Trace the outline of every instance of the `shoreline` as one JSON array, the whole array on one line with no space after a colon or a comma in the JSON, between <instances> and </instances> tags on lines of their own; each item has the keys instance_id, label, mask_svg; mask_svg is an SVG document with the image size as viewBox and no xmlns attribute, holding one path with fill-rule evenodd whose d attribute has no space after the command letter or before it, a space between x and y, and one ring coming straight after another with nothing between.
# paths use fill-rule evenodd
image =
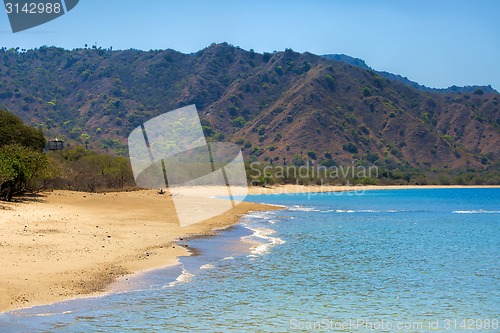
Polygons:
<instances>
[{"instance_id":1,"label":"shoreline","mask_svg":"<svg viewBox=\"0 0 500 333\"><path fill-rule=\"evenodd\" d=\"M283 207L244 202L225 213L197 224L181 228L175 222L175 211L170 197L157 194L155 190L143 190L131 192L90 193L66 191L54 191L30 200L26 203L2 203L0 221L0 263L5 269L0 275L0 313L73 299L103 296L114 292L108 288L123 277L141 275L153 270L164 268L178 264L180 256L193 255L181 243L189 239L213 235L238 223L241 217L253 211L277 210ZM279 185L272 187L250 187L249 195L317 193L380 190L473 188L500 188L499 186L324 186Z\"/></svg>"},{"instance_id":2,"label":"shoreline","mask_svg":"<svg viewBox=\"0 0 500 333\"><path fill-rule=\"evenodd\" d=\"M266 187L253 187L249 194L288 194L319 193L342 192L360 192L376 190L401 190L444 189L486 189L493 188L500 189L500 185L345 185L347 186L339 185L305 185L288 184L284 185L278 185Z\"/></svg>"},{"instance_id":3,"label":"shoreline","mask_svg":"<svg viewBox=\"0 0 500 333\"><path fill-rule=\"evenodd\" d=\"M65 191L55 191L38 196L33 202L15 203L2 203L0 219L0 265L4 268L0 273L0 313L77 298L105 295L108 287L121 276L177 265L179 256L189 255L188 250L180 244L188 238L208 236L237 223L242 216L252 211L274 210L279 208L270 206L245 202L222 214L199 223L182 228L178 225L172 201L168 195L158 195L155 190L103 193L99 194Z\"/></svg>"}]
</instances>

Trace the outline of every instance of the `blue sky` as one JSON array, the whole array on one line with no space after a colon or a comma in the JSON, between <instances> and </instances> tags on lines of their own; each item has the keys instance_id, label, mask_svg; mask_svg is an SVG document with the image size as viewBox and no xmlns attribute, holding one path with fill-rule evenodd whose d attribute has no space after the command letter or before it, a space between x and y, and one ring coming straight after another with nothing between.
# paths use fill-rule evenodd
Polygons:
<instances>
[{"instance_id":1,"label":"blue sky","mask_svg":"<svg viewBox=\"0 0 500 333\"><path fill-rule=\"evenodd\" d=\"M258 52L291 49L301 52L308 51L316 54L342 53L363 59L373 68L400 74L430 87L447 87L451 85L491 85L500 91L500 1L492 0L462 1L346 0L274 1L246 0L211 1L127 0L80 0L79 5L63 17L33 29L15 34L11 32L6 13L0 11L0 46L28 48L53 45L70 49L81 47L85 44L120 49L136 48L145 50L170 48L188 53L197 51L215 42L226 42L247 49L253 48Z\"/></svg>"}]
</instances>

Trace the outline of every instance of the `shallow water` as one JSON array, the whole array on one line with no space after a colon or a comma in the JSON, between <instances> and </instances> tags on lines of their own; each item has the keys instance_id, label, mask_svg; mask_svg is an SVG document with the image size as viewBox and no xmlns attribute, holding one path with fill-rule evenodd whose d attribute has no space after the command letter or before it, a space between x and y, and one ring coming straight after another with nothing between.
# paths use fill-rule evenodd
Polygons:
<instances>
[{"instance_id":1,"label":"shallow water","mask_svg":"<svg viewBox=\"0 0 500 333\"><path fill-rule=\"evenodd\" d=\"M58 332L109 331L211 332L246 331L279 332L311 330L356 332L363 331L451 331L497 332L500 312L500 189L440 189L436 190L400 190L368 191L361 196L350 193L251 196L246 200L285 205L287 210L253 213L243 218L241 224L214 237L183 242L200 251L201 255L181 258L181 266L155 271L129 281L131 291L103 297L72 301L0 315L0 331Z\"/></svg>"}]
</instances>

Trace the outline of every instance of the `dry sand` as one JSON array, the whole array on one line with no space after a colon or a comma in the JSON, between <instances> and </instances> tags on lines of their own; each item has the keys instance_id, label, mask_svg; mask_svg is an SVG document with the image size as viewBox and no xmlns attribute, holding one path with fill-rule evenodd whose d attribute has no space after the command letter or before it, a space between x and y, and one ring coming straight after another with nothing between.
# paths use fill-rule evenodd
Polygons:
<instances>
[{"instance_id":1,"label":"dry sand","mask_svg":"<svg viewBox=\"0 0 500 333\"><path fill-rule=\"evenodd\" d=\"M227 212L203 222L180 228L170 196L157 194L157 191L142 191L99 194L65 191L54 191L20 203L0 203L0 305L0 312L73 298L77 296L90 295L104 292L109 284L123 275L176 264L178 256L189 254L185 247L177 244L175 240L196 235L204 235L237 223L241 216L251 211L276 209L276 207L243 202ZM416 188L415 186L370 186L364 187L287 185L268 188L250 188L250 194L293 193ZM200 194L200 188L192 188L193 195ZM443 188L436 186L426 186L421 188ZM211 207L202 207L203 211Z\"/></svg>"}]
</instances>

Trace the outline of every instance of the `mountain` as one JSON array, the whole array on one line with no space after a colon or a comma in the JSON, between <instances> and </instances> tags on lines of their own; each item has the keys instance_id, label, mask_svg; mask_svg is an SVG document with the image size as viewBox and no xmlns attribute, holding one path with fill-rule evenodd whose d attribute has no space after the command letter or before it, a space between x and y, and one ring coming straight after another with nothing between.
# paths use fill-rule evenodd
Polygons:
<instances>
[{"instance_id":1,"label":"mountain","mask_svg":"<svg viewBox=\"0 0 500 333\"><path fill-rule=\"evenodd\" d=\"M450 87L446 88L431 88L424 85L421 85L416 82L412 81L407 78L400 75L384 71L376 71L366 64L364 60L363 60L346 55L342 54L327 54L322 56L327 59L339 61L355 66L365 69L374 71L381 76L395 81L399 81L403 83L411 86L417 89L430 92L444 92L448 93L452 92L459 93L473 93L481 90L485 93L499 93L489 85L487 86L480 86L476 85L472 86L459 87L454 85Z\"/></svg>"},{"instance_id":2,"label":"mountain","mask_svg":"<svg viewBox=\"0 0 500 333\"><path fill-rule=\"evenodd\" d=\"M155 116L185 105L196 104L201 116L205 133L213 140L227 140L241 144L247 160L273 161L280 164L284 163L327 165L375 164L384 168L463 169L485 169L499 167L500 127L499 94L491 90L476 89L472 92L426 91L366 68L364 62L359 61L360 66L347 64L345 56L338 60L290 50L260 54L223 43L214 44L193 54L185 54L172 50L139 51L135 50L114 51L100 48L67 50L51 46L23 52L0 49L0 107L10 110L27 122L42 129L48 137L64 138L68 145L87 144L89 148L125 154L127 137L131 130Z\"/></svg>"}]
</instances>

